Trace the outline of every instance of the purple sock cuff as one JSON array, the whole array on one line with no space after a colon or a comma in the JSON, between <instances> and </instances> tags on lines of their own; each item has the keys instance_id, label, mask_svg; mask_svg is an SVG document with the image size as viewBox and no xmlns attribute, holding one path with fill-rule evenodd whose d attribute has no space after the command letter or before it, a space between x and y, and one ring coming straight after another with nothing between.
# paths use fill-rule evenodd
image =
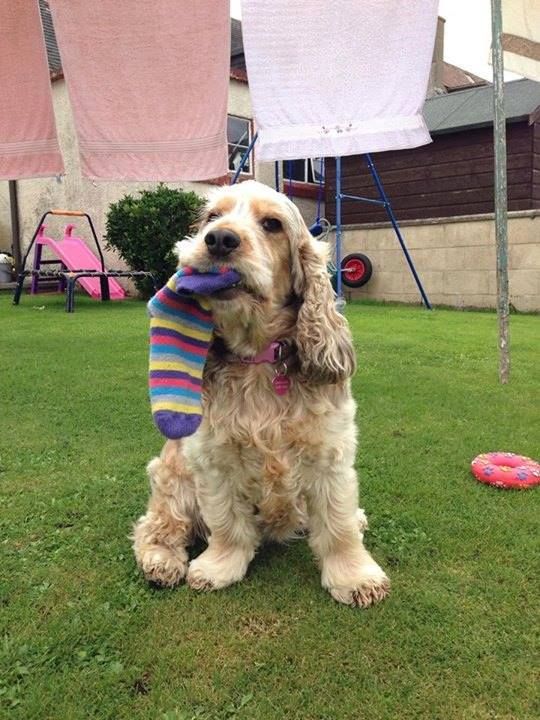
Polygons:
<instances>
[{"instance_id":1,"label":"purple sock cuff","mask_svg":"<svg viewBox=\"0 0 540 720\"><path fill-rule=\"evenodd\" d=\"M241 280L241 276L234 270L227 270L223 272L213 273L197 273L195 270L188 274L178 273L176 288L178 293L195 293L201 295L210 295L220 290L232 287Z\"/></svg>"},{"instance_id":2,"label":"purple sock cuff","mask_svg":"<svg viewBox=\"0 0 540 720\"><path fill-rule=\"evenodd\" d=\"M202 419L202 415L190 415L182 413L164 410L160 410L153 414L154 421L160 432L166 437L170 439L177 439L191 435L196 431L200 424Z\"/></svg>"}]
</instances>

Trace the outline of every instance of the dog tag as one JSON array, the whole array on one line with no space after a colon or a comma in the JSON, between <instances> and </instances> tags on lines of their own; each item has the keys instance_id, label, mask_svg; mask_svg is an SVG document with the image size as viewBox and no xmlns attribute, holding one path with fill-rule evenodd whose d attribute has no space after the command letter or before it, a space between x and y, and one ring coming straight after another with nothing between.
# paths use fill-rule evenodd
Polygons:
<instances>
[{"instance_id":1,"label":"dog tag","mask_svg":"<svg viewBox=\"0 0 540 720\"><path fill-rule=\"evenodd\" d=\"M286 375L282 374L278 374L273 378L272 383L273 387L276 394L281 396L285 395L289 391L291 383L290 378Z\"/></svg>"}]
</instances>

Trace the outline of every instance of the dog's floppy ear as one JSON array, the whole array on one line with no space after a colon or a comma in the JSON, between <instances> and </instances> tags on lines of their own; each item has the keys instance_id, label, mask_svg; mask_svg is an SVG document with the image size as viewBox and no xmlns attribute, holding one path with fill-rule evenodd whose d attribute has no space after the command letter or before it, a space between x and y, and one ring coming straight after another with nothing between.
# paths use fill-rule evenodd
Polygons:
<instances>
[{"instance_id":1,"label":"dog's floppy ear","mask_svg":"<svg viewBox=\"0 0 540 720\"><path fill-rule=\"evenodd\" d=\"M294 291L301 301L296 328L296 340L302 373L315 383L339 383L354 375L356 367L356 359L349 327L344 317L336 310L335 297L327 267L328 247L325 242L317 241L311 236L303 220L300 217L297 236L292 243L292 266Z\"/></svg>"}]
</instances>

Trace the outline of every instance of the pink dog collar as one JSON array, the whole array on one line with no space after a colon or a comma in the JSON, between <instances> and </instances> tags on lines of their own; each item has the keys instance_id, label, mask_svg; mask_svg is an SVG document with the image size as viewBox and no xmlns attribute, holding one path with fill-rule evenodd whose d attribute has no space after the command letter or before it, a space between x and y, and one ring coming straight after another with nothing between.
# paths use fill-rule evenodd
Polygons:
<instances>
[{"instance_id":1,"label":"pink dog collar","mask_svg":"<svg viewBox=\"0 0 540 720\"><path fill-rule=\"evenodd\" d=\"M271 382L274 390L276 394L282 396L287 394L291 386L291 379L288 375L288 370L287 359L291 354L291 348L285 341L273 341L262 351L254 356L248 357L244 357L233 355L229 355L229 361L238 362L245 364L261 364L265 363L278 366L274 370L275 375Z\"/></svg>"},{"instance_id":2,"label":"pink dog collar","mask_svg":"<svg viewBox=\"0 0 540 720\"><path fill-rule=\"evenodd\" d=\"M273 364L279 362L283 359L283 355L282 351L285 344L279 341L273 341L262 351L256 355L251 357L241 357L237 358L243 363L250 364L257 364L268 363Z\"/></svg>"}]
</instances>

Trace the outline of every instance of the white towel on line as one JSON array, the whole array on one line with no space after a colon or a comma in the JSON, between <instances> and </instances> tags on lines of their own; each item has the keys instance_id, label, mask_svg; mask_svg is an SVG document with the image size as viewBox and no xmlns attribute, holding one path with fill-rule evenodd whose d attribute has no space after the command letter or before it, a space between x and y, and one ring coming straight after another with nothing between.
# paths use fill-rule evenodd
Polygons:
<instances>
[{"instance_id":1,"label":"white towel on line","mask_svg":"<svg viewBox=\"0 0 540 720\"><path fill-rule=\"evenodd\" d=\"M429 76L436 30L438 0L271 0L242 0L243 37L252 102L258 131L258 160L263 161L323 156L338 156L415 147L431 141L422 113Z\"/></svg>"}]
</instances>

